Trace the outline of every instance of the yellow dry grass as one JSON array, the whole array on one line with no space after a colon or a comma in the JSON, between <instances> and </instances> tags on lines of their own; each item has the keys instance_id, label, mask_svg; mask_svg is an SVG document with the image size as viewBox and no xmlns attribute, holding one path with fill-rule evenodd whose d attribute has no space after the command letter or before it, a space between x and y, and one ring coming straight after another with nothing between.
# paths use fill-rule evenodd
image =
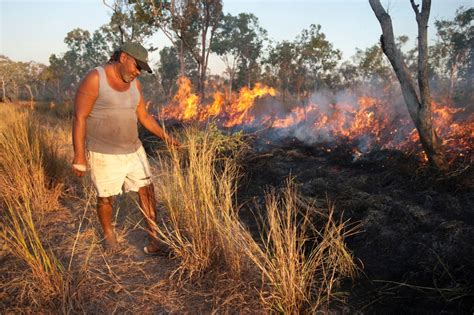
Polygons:
<instances>
[{"instance_id":1,"label":"yellow dry grass","mask_svg":"<svg viewBox=\"0 0 474 315\"><path fill-rule=\"evenodd\" d=\"M30 297L31 304L42 305L58 297L64 297L65 286L67 282L62 265L40 237L37 227L44 211L51 211L58 208L63 185L61 181L62 177L64 161L58 156L53 135L39 125L35 117L27 111L10 105L2 109L2 114L6 115L8 119L4 121L0 134L0 208L2 212L0 238L7 251L21 260L28 266L30 272L22 279Z\"/></svg>"},{"instance_id":2,"label":"yellow dry grass","mask_svg":"<svg viewBox=\"0 0 474 315\"><path fill-rule=\"evenodd\" d=\"M324 301L328 305L342 279L356 276L356 267L352 256L344 243L344 238L358 230L356 226L346 230L347 222L338 221L334 220L334 208L331 204L326 212L302 200L293 181L288 180L281 196L274 188L266 193L266 217L263 221L261 232L261 243L258 244L249 238L245 250L248 257L260 271L268 289L261 291L262 302L270 310L286 314L312 313L324 306ZM318 222L322 226L318 227L314 222Z\"/></svg>"},{"instance_id":3,"label":"yellow dry grass","mask_svg":"<svg viewBox=\"0 0 474 315\"><path fill-rule=\"evenodd\" d=\"M31 272L32 281L28 281L28 277L24 279L28 284L31 300L36 302L36 304L41 305L47 304L51 299L59 297L64 291L65 287L65 276L63 267L51 250L46 248L38 233L33 217L35 216L31 201L23 199L19 200L10 200L8 199L4 201L4 212L2 218L2 228L0 232L0 238L6 245L7 250L26 264Z\"/></svg>"},{"instance_id":4,"label":"yellow dry grass","mask_svg":"<svg viewBox=\"0 0 474 315\"><path fill-rule=\"evenodd\" d=\"M0 191L3 197L15 200L25 199L30 201L39 209L46 211L55 210L58 206L58 202L63 186L64 162L58 155L58 149L53 134L45 128L41 128L36 118L28 112L11 108L8 121L0 134Z\"/></svg>"},{"instance_id":5,"label":"yellow dry grass","mask_svg":"<svg viewBox=\"0 0 474 315\"><path fill-rule=\"evenodd\" d=\"M159 198L167 211L168 221L158 229L160 237L171 249L174 256L179 258L180 266L176 271L181 275L185 274L189 277L201 274L219 261L219 266L225 266L231 274L239 274L242 262L242 252L231 239L239 228L235 195L237 187L238 169L234 159L227 157L219 156L221 143L214 138L207 132L201 132L192 128L184 131L183 135L185 147L181 149L170 148L166 155L161 155L157 162L161 171L156 180L156 186Z\"/></svg>"},{"instance_id":6,"label":"yellow dry grass","mask_svg":"<svg viewBox=\"0 0 474 315\"><path fill-rule=\"evenodd\" d=\"M179 258L180 264L177 271L199 276L209 269L224 266L233 277L240 277L244 266L246 272L255 272L254 277L263 279L264 287L261 291L261 300L268 310L292 314L318 310L326 302L328 306L342 278L355 277L357 269L343 239L355 231L355 226L347 230L347 222L335 221L333 205L328 204L327 212L303 201L293 182L289 180L282 196L273 189L266 196L266 217L263 221L261 238L258 242L252 238L250 232L242 225L237 214L238 208L235 197L239 175L235 158L219 156L217 148L219 141L194 129L188 129L184 134L185 149L179 151L170 147L170 158L159 158L159 166L162 172L158 177L157 190L170 219L158 229L161 238L172 250L174 256Z\"/></svg>"}]
</instances>

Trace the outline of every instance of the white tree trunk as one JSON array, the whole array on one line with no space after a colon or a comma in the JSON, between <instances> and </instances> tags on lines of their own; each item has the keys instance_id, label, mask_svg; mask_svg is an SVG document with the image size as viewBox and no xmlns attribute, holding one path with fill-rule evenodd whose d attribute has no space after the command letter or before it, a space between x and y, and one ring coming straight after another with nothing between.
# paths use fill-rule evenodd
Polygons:
<instances>
[{"instance_id":1,"label":"white tree trunk","mask_svg":"<svg viewBox=\"0 0 474 315\"><path fill-rule=\"evenodd\" d=\"M368 0L381 26L383 32L381 39L382 49L389 60L401 85L401 89L411 117L419 134L421 143L426 154L431 164L436 168L440 170L446 170L448 166L438 137L432 124L431 109L431 95L428 80L428 62L427 39L427 27L430 9L431 0L422 0L422 11L418 11L418 5L415 5L414 0L410 0L413 9L415 13L418 26L418 89L404 61L401 53L395 43L392 24L390 16L385 10L378 0Z\"/></svg>"}]
</instances>

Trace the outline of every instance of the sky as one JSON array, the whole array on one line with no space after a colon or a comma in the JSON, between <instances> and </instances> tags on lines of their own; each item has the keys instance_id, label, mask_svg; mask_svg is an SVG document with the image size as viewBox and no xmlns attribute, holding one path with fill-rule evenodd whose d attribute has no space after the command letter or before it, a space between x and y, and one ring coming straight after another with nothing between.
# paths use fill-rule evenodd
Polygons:
<instances>
[{"instance_id":1,"label":"sky","mask_svg":"<svg viewBox=\"0 0 474 315\"><path fill-rule=\"evenodd\" d=\"M367 0L223 0L223 12L235 15L242 12L252 13L258 17L261 26L268 31L269 38L274 41L293 40L300 34L303 29L308 29L311 24L320 24L329 41L338 49L342 51L344 60L350 59L355 53L357 48L364 49L377 43L381 32L380 26ZM62 54L68 49L63 40L67 33L75 28L81 28L93 32L110 20L111 10L105 6L102 0L0 0L0 53L15 61L35 61L47 64L51 54ZM413 46L416 40L417 25L409 0L381 0L382 5L387 9L392 18L395 36L406 35L410 38L409 45ZM432 0L429 33L429 44L436 40L434 20L451 19L455 16L456 9L461 6L474 7L474 0ZM159 34L151 39L153 46L160 48L171 45L166 38ZM211 72L220 73L224 67L217 57L210 61ZM154 63L158 60L158 53L153 53L150 58ZM106 0L110 3L114 0Z\"/></svg>"}]
</instances>

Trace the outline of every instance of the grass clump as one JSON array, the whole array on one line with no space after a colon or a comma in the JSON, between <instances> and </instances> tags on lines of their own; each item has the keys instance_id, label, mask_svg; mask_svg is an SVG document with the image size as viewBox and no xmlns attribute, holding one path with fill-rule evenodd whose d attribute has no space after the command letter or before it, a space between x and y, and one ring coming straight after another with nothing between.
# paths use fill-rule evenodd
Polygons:
<instances>
[{"instance_id":1,"label":"grass clump","mask_svg":"<svg viewBox=\"0 0 474 315\"><path fill-rule=\"evenodd\" d=\"M0 211L1 215L0 240L4 249L25 263L28 267L28 273L23 273L20 278L11 283L12 287L24 287L20 299L26 298L27 304L41 308L63 306L68 296L67 277L61 264L51 250L47 249L37 229L43 213L47 211L58 209L63 186L63 175L65 171L64 160L60 158L53 134L40 124L37 119L27 110L10 106L2 112L7 118L1 126L0 133Z\"/></svg>"},{"instance_id":2,"label":"grass clump","mask_svg":"<svg viewBox=\"0 0 474 315\"><path fill-rule=\"evenodd\" d=\"M27 277L23 279L25 287L27 287L30 296L29 301L33 301L38 306L43 306L54 299L63 295L66 283L65 278L64 269L52 251L46 248L40 238L33 219L34 213L30 200L7 200L4 200L2 218L2 228L0 232L0 237L9 252L24 262L29 268L32 281Z\"/></svg>"},{"instance_id":3,"label":"grass clump","mask_svg":"<svg viewBox=\"0 0 474 315\"><path fill-rule=\"evenodd\" d=\"M266 218L261 229L261 243L258 244L249 238L246 250L247 256L253 262L260 272L267 289L262 291L261 298L263 303L270 310L286 314L310 313L322 308L325 302L329 304L341 279L348 277L356 277L356 266L353 259L344 242L344 238L355 232L355 227L346 230L347 222L335 221L334 216L334 207L330 205L327 213L301 200L295 185L292 181L288 180L281 197L274 189L266 193Z\"/></svg>"},{"instance_id":4,"label":"grass clump","mask_svg":"<svg viewBox=\"0 0 474 315\"><path fill-rule=\"evenodd\" d=\"M8 123L2 129L0 133L0 191L3 197L13 200L29 199L36 209L48 211L58 207L58 200L61 194L65 169L64 160L59 157L58 149L54 139L54 135L45 128L41 127L35 117L27 112L11 109Z\"/></svg>"},{"instance_id":5,"label":"grass clump","mask_svg":"<svg viewBox=\"0 0 474 315\"><path fill-rule=\"evenodd\" d=\"M220 155L222 142L220 138L216 140L209 132L200 132L193 128L188 128L183 132L184 144L183 149L169 148L169 156L162 156L157 160L162 173L158 178L157 187L159 198L167 211L168 221L159 231L160 237L171 249L174 256L179 258L181 264L176 271L181 275L185 273L190 277L201 274L212 266L221 265L238 274L242 263L241 249L237 247L231 239L240 228L237 216L237 208L235 200L235 195L239 174L235 159L231 157L224 157Z\"/></svg>"},{"instance_id":6,"label":"grass clump","mask_svg":"<svg viewBox=\"0 0 474 315\"><path fill-rule=\"evenodd\" d=\"M211 132L200 132L191 128L184 131L184 149L169 148L169 155L162 156L157 160L161 171L156 184L159 197L169 217L167 222L158 228L160 237L171 249L180 262L176 272L189 275L202 275L212 267L225 266L232 277L241 278L243 270L258 282L259 277L264 285L260 288L262 304L270 311L292 314L315 311L328 304L336 295L336 291L342 279L356 276L356 265L344 242L344 238L355 232L355 227L349 228L346 222L334 220L334 205L329 205L328 210L324 211L303 200L293 182L289 180L281 196L273 189L266 194L266 215L261 227L261 240L255 240L239 219L235 197L239 172L234 158L222 156L219 146L222 141L213 137Z\"/></svg>"}]
</instances>

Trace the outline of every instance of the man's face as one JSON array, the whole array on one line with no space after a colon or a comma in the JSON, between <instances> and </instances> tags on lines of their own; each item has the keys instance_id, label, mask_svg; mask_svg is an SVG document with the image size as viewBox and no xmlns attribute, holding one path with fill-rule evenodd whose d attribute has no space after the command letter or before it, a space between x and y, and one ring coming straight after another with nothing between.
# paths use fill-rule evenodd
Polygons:
<instances>
[{"instance_id":1,"label":"man's face","mask_svg":"<svg viewBox=\"0 0 474 315\"><path fill-rule=\"evenodd\" d=\"M120 73L123 81L127 83L131 82L132 81L137 77L140 75L141 70L138 66L135 59L129 55L125 53L122 53L123 57L121 57L121 64Z\"/></svg>"}]
</instances>

